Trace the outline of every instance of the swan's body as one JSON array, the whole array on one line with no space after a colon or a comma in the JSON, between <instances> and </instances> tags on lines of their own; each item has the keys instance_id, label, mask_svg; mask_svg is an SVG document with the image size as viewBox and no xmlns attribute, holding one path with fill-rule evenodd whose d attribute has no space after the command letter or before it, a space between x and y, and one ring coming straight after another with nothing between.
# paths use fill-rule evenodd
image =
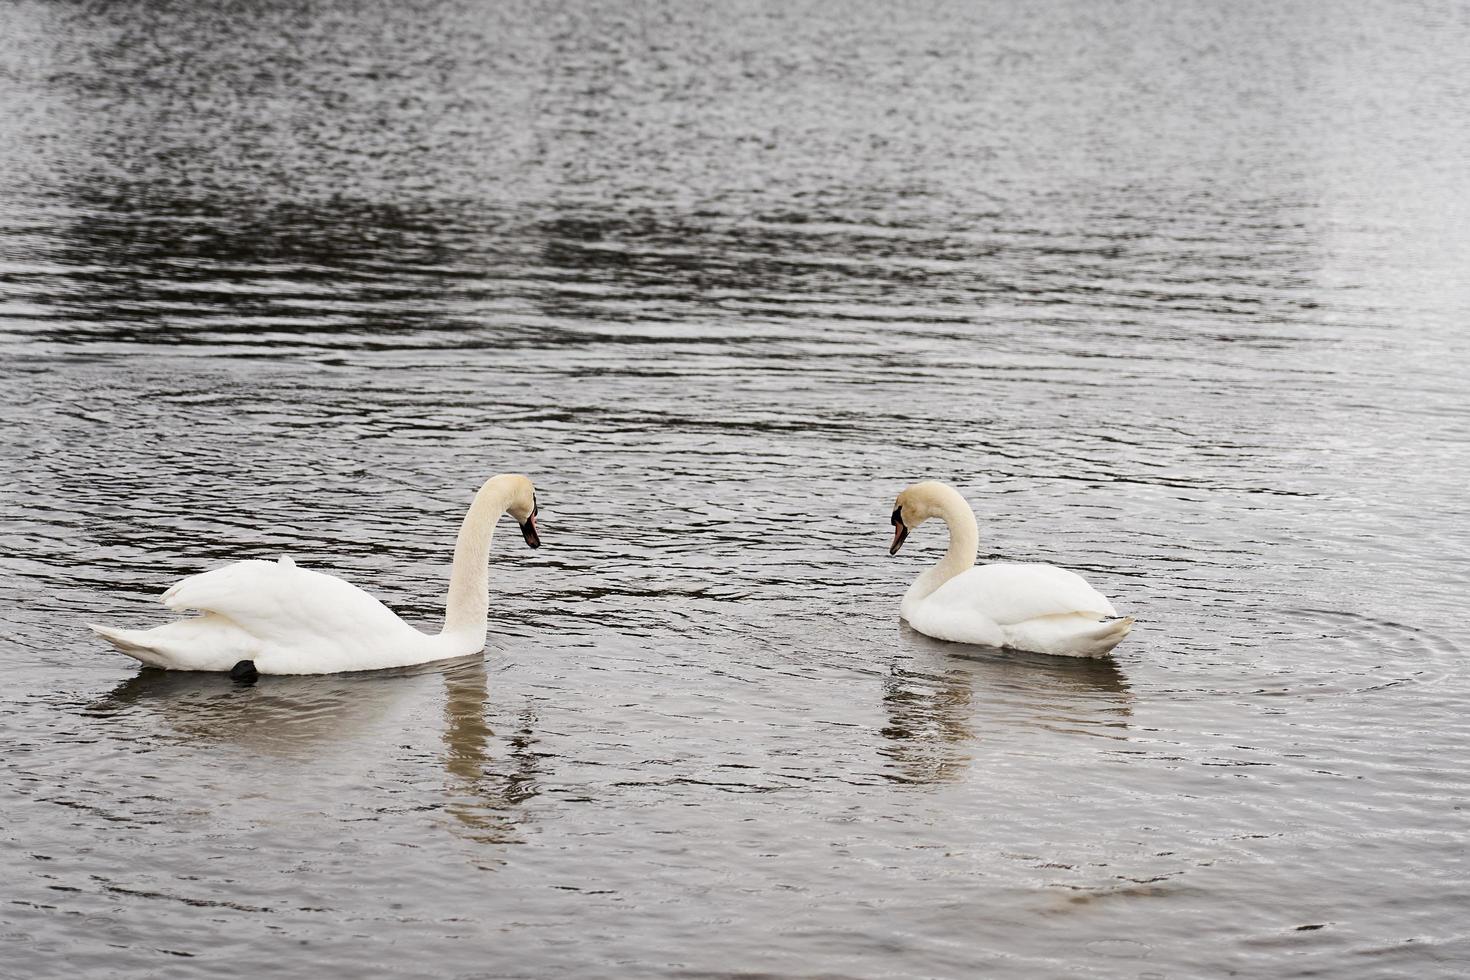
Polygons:
<instances>
[{"instance_id":1,"label":"swan's body","mask_svg":"<svg viewBox=\"0 0 1470 980\"><path fill-rule=\"evenodd\" d=\"M895 536L890 553L896 553L911 529L930 517L944 518L950 529L950 547L943 560L916 580L903 597L899 614L917 630L938 639L1066 656L1098 657L1107 655L1130 630L1133 618L1119 616L1111 603L1074 572L1044 564L994 564L975 566L979 530L972 510L959 493L943 483L929 481L908 487L898 498L893 517Z\"/></svg>"},{"instance_id":2,"label":"swan's body","mask_svg":"<svg viewBox=\"0 0 1470 980\"><path fill-rule=\"evenodd\" d=\"M501 514L509 512L520 523L528 545L537 546L534 488L523 475L501 475L488 480L476 495L457 537L443 630L430 636L407 624L371 595L336 576L299 568L289 557L279 561L247 560L186 578L163 593L162 602L174 611L197 610L203 614L142 631L91 626L123 652L149 666L178 670L229 671L242 661L251 661L259 674L318 674L409 666L471 654L483 649L488 621L488 553L494 525Z\"/></svg>"}]
</instances>

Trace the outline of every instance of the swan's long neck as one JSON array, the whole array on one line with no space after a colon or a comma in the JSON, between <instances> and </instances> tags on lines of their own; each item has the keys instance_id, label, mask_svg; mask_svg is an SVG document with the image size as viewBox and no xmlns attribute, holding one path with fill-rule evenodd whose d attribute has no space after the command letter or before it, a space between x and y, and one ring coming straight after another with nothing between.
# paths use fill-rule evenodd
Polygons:
<instances>
[{"instance_id":1,"label":"swan's long neck","mask_svg":"<svg viewBox=\"0 0 1470 980\"><path fill-rule=\"evenodd\" d=\"M931 509L948 524L950 538L948 550L942 560L918 579L911 591L915 599L927 596L955 576L971 568L975 563L978 546L978 526L972 509L958 492L943 484L929 484L927 490Z\"/></svg>"},{"instance_id":2,"label":"swan's long neck","mask_svg":"<svg viewBox=\"0 0 1470 980\"><path fill-rule=\"evenodd\" d=\"M457 537L446 605L443 634L468 634L483 640L488 624L488 559L495 524L508 507L514 493L513 482L502 477L494 477L487 481L476 494L464 519Z\"/></svg>"}]
</instances>

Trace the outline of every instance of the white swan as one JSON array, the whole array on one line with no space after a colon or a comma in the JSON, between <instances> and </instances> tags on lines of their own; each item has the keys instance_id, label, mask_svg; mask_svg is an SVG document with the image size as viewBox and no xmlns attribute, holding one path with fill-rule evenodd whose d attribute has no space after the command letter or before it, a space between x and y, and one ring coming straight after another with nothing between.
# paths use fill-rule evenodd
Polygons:
<instances>
[{"instance_id":1,"label":"white swan","mask_svg":"<svg viewBox=\"0 0 1470 980\"><path fill-rule=\"evenodd\" d=\"M539 548L534 485L526 476L507 474L491 477L477 492L457 535L442 632L429 636L406 623L371 595L335 576L299 568L291 559L242 561L184 579L163 593L162 602L174 611L199 610L202 614L146 630L127 630L88 625L123 652L149 666L175 670L226 671L243 680L262 674L320 674L408 666L477 653L484 647L488 620L488 553L495 524L502 513L509 513L520 525L526 544Z\"/></svg>"},{"instance_id":2,"label":"white swan","mask_svg":"<svg viewBox=\"0 0 1470 980\"><path fill-rule=\"evenodd\" d=\"M895 532L889 555L896 554L911 530L930 517L940 517L949 525L950 546L942 562L918 577L902 599L900 615L920 632L944 640L1075 657L1105 657L1128 632L1134 621L1131 617L1119 617L1111 603L1073 572L1045 564L992 564L975 567L979 532L973 510L956 490L935 480L913 484L898 495L891 519Z\"/></svg>"}]
</instances>

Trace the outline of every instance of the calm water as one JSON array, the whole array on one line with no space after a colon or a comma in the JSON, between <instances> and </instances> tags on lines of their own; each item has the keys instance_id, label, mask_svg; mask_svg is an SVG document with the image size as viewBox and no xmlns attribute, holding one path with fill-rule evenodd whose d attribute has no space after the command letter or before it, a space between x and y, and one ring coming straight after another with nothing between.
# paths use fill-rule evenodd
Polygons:
<instances>
[{"instance_id":1,"label":"calm water","mask_svg":"<svg viewBox=\"0 0 1470 980\"><path fill-rule=\"evenodd\" d=\"M1470 17L1461 3L455 3L8 3L0 11L0 720L0 976L632 977L1457 976L1470 964L1470 677L1467 672L1470 284ZM202 566L282 554L361 583L417 623L438 617L454 530L478 482L508 469L536 476L544 548L496 539L491 636L484 658L401 674L228 681L142 670L86 633L82 623L157 624L161 589ZM986 558L1053 561L1081 571L1140 623L1111 662L1078 662L937 644L899 625L898 597L944 546L940 528L922 527L898 559L886 557L892 496L925 476L953 481L977 507Z\"/></svg>"}]
</instances>

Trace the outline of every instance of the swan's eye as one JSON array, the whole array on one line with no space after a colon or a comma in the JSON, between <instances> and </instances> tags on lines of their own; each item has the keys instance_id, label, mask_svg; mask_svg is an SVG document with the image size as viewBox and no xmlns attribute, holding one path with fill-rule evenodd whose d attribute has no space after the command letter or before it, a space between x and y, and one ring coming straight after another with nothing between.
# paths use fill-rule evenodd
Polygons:
<instances>
[{"instance_id":1,"label":"swan's eye","mask_svg":"<svg viewBox=\"0 0 1470 980\"><path fill-rule=\"evenodd\" d=\"M902 517L902 507L896 507L892 513L891 522L893 526L905 526Z\"/></svg>"}]
</instances>

